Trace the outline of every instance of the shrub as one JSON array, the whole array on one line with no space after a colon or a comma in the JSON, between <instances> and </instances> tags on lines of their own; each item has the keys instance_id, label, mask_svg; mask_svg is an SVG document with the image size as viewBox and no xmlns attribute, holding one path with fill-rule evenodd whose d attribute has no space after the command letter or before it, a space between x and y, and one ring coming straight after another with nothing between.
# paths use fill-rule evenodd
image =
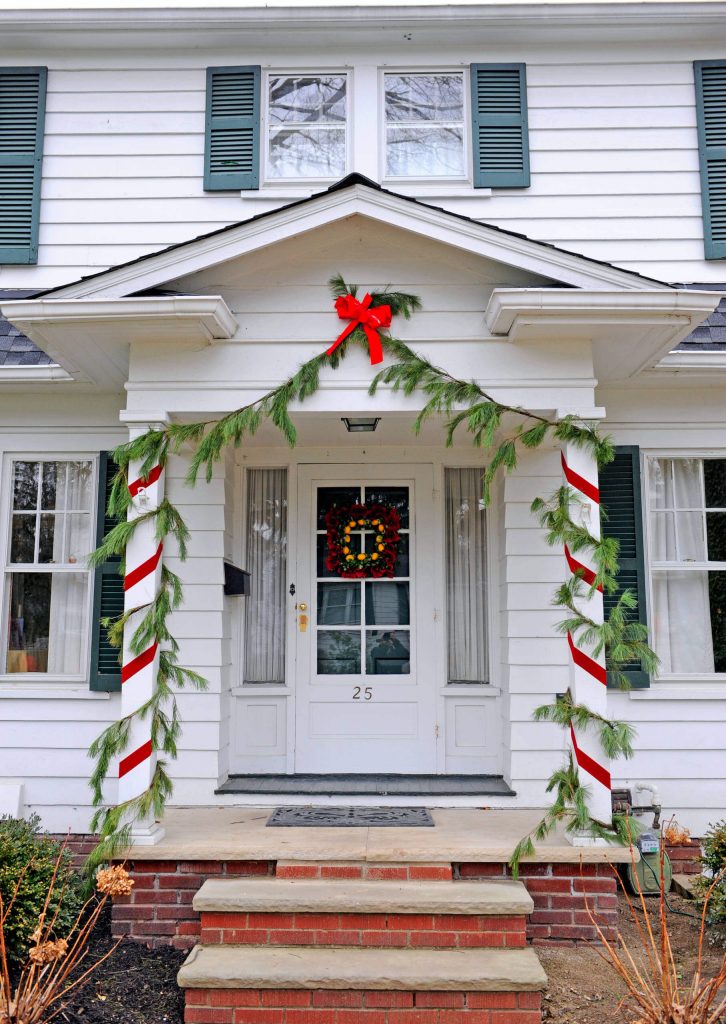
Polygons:
<instances>
[{"instance_id":1,"label":"shrub","mask_svg":"<svg viewBox=\"0 0 726 1024\"><path fill-rule=\"evenodd\" d=\"M48 835L40 832L40 818L33 814L28 820L0 817L0 896L6 909L4 935L8 964L13 971L26 959L57 868L57 875L46 914L54 923L54 931L60 937L65 937L70 931L83 903L82 880L72 869L72 855Z\"/></svg>"},{"instance_id":2,"label":"shrub","mask_svg":"<svg viewBox=\"0 0 726 1024\"><path fill-rule=\"evenodd\" d=\"M701 858L705 874L694 881L694 889L698 902L703 903L706 893L711 890L708 911L709 922L718 926L719 933L726 929L726 819L711 825L702 840L703 854Z\"/></svg>"}]
</instances>

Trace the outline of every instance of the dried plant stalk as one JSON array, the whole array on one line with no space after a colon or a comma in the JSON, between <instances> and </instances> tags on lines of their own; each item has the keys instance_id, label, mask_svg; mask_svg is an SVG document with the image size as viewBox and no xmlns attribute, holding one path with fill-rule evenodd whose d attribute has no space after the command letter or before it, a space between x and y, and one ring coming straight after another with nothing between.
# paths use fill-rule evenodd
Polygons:
<instances>
[{"instance_id":1,"label":"dried plant stalk","mask_svg":"<svg viewBox=\"0 0 726 1024\"><path fill-rule=\"evenodd\" d=\"M100 900L94 896L82 907L68 935L59 937L53 933L58 911L49 916L49 910L58 881L64 850L60 849L46 898L35 929L31 937L33 943L16 977L11 977L5 941L5 926L21 885L22 875L18 880L6 907L0 893L0 1024L48 1024L63 1010L70 994L84 984L92 973L115 951L120 939L100 958L79 971L88 955L88 941L109 898L118 895L128 895L134 883L123 867L116 866L97 872L95 889L102 895Z\"/></svg>"},{"instance_id":2,"label":"dried plant stalk","mask_svg":"<svg viewBox=\"0 0 726 1024\"><path fill-rule=\"evenodd\" d=\"M703 977L703 953L708 903L717 879L709 890L703 904L699 931L697 964L690 981L682 980L674 957L666 912L664 859L665 851L661 842L660 859L660 889L657 914L650 911L642 889L638 886L637 900L642 916L638 912L619 875L614 871L628 904L641 944L641 948L632 948L618 935L619 947L607 939L585 895L586 910L602 944L596 951L613 969L625 985L627 993L618 1008L629 1014L625 1019L634 1024L718 1024L726 1012L726 996L722 993L726 982L726 952L718 970L709 977ZM631 859L635 865L634 851L631 844Z\"/></svg>"}]
</instances>

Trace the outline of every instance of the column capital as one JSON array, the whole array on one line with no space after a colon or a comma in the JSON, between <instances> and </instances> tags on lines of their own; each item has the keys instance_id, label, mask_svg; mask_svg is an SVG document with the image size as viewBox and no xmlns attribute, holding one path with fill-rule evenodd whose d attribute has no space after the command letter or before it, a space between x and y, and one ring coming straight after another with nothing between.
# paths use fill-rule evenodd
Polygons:
<instances>
[{"instance_id":1,"label":"column capital","mask_svg":"<svg viewBox=\"0 0 726 1024\"><path fill-rule=\"evenodd\" d=\"M170 415L167 411L146 411L120 410L119 417L120 422L128 426L130 433L144 433L150 429L163 429L171 424L172 419Z\"/></svg>"}]
</instances>

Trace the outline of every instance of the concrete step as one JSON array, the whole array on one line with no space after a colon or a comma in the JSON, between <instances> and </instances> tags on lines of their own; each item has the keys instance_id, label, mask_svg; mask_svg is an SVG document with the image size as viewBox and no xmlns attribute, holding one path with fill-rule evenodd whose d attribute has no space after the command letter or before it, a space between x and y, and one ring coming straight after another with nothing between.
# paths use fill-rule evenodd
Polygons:
<instances>
[{"instance_id":1,"label":"concrete step","mask_svg":"<svg viewBox=\"0 0 726 1024\"><path fill-rule=\"evenodd\" d=\"M271 878L249 878L227 879L211 878L205 881L193 900L194 909L201 912L236 913L298 913L381 914L512 916L529 915L533 909L533 900L521 882L508 879L474 882L382 882L365 879L336 880L318 879L294 881Z\"/></svg>"},{"instance_id":2,"label":"concrete step","mask_svg":"<svg viewBox=\"0 0 726 1024\"><path fill-rule=\"evenodd\" d=\"M181 988L197 990L227 989L246 990L317 990L439 992L539 992L547 986L546 975L533 949L444 950L289 947L224 946L195 946L180 970L177 979Z\"/></svg>"}]
</instances>

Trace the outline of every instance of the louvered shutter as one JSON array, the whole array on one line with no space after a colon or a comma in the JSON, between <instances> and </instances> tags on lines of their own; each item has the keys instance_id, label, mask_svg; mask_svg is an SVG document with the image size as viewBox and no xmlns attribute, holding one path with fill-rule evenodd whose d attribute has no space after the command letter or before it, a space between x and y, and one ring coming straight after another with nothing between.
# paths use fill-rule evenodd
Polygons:
<instances>
[{"instance_id":1,"label":"louvered shutter","mask_svg":"<svg viewBox=\"0 0 726 1024\"><path fill-rule=\"evenodd\" d=\"M118 649L111 646L108 640L106 630L101 623L103 618L115 619L123 613L124 603L123 578L120 574L121 557L114 557L95 570L93 613L91 635L91 656L90 689L98 691L117 691L121 689L121 672ZM102 452L99 461L97 526L96 539L97 546L117 523L106 514L113 478L118 468L107 453Z\"/></svg>"},{"instance_id":2,"label":"louvered shutter","mask_svg":"<svg viewBox=\"0 0 726 1024\"><path fill-rule=\"evenodd\" d=\"M216 67L207 69L204 189L208 190L257 189L259 185L260 135L260 84L261 70L259 66L242 67Z\"/></svg>"},{"instance_id":3,"label":"louvered shutter","mask_svg":"<svg viewBox=\"0 0 726 1024\"><path fill-rule=\"evenodd\" d=\"M705 61L695 63L696 102L704 230L705 258L710 259L726 258L726 61Z\"/></svg>"},{"instance_id":4,"label":"louvered shutter","mask_svg":"<svg viewBox=\"0 0 726 1024\"><path fill-rule=\"evenodd\" d=\"M616 539L619 543L619 569L617 580L620 590L630 589L637 598L638 606L631 614L633 620L647 624L647 615L643 527L640 476L640 455L638 446L617 446L615 459L601 470L599 483L601 504L606 515L602 520L602 535ZM634 662L622 669L632 688L647 688L650 684L649 676L638 662ZM617 600L617 594L611 595L604 596L606 618ZM608 674L609 685L618 686L617 682Z\"/></svg>"},{"instance_id":5,"label":"louvered shutter","mask_svg":"<svg viewBox=\"0 0 726 1024\"><path fill-rule=\"evenodd\" d=\"M34 67L0 68L0 264L33 264L37 262L38 246L38 233L47 69Z\"/></svg>"},{"instance_id":6,"label":"louvered shutter","mask_svg":"<svg viewBox=\"0 0 726 1024\"><path fill-rule=\"evenodd\" d=\"M530 185L526 77L525 64L472 64L471 69L473 178L474 187L524 188Z\"/></svg>"}]
</instances>

